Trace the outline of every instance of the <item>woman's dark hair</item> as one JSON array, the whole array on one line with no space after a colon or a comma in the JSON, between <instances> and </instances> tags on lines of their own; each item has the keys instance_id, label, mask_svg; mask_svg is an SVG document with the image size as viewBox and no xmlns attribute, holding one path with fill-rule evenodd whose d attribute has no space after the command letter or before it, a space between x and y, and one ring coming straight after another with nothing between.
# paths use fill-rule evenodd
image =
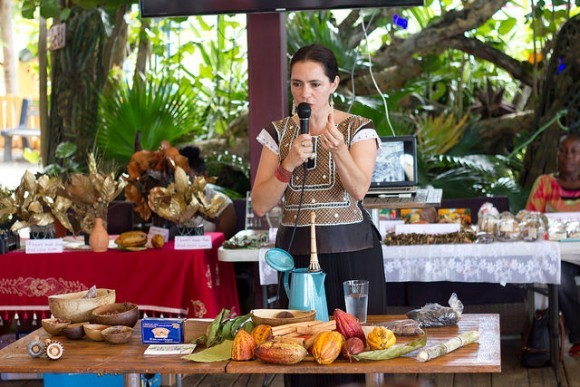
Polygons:
<instances>
[{"instance_id":1,"label":"woman's dark hair","mask_svg":"<svg viewBox=\"0 0 580 387\"><path fill-rule=\"evenodd\" d=\"M318 44L314 44L300 48L293 56L290 63L290 71L296 62L311 61L319 63L324 67L325 74L331 82L335 81L335 77L339 75L338 68L338 64L335 56L333 52L325 46Z\"/></svg>"},{"instance_id":2,"label":"woman's dark hair","mask_svg":"<svg viewBox=\"0 0 580 387\"><path fill-rule=\"evenodd\" d=\"M206 168L204 159L200 157L201 151L199 147L195 146L186 146L179 151L181 155L187 157L190 168L200 175L206 173Z\"/></svg>"}]
</instances>

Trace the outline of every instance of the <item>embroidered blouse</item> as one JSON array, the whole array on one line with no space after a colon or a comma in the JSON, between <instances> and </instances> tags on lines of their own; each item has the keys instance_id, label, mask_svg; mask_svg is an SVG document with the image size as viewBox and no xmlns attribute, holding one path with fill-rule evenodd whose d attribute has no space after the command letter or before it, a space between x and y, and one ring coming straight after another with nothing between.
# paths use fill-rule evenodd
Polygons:
<instances>
[{"instance_id":1,"label":"embroidered blouse","mask_svg":"<svg viewBox=\"0 0 580 387\"><path fill-rule=\"evenodd\" d=\"M321 147L318 142L318 136L313 136L316 156L314 167L306 171L303 167L295 169L282 201L283 215L278 232L277 246L288 250L293 254L310 254L310 214L313 210L316 214L317 249L321 253L328 253L356 251L372 247L372 223L368 214L357 201L353 201L342 185L340 177L336 171L335 164L332 154ZM294 140L300 133L300 127L290 116L281 120L274 122L261 132L257 140L278 155L281 162L287 156ZM337 127L343 135L348 147L360 140L378 139L372 121L362 117L352 115L340 122ZM291 237L294 231L295 237Z\"/></svg>"}]
</instances>

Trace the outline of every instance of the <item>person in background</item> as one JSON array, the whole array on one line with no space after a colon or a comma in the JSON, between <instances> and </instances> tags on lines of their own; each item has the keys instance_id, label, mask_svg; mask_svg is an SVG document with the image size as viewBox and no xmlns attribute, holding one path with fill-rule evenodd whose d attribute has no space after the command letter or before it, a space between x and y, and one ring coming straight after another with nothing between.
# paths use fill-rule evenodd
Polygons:
<instances>
[{"instance_id":1,"label":"person in background","mask_svg":"<svg viewBox=\"0 0 580 387\"><path fill-rule=\"evenodd\" d=\"M237 231L237 215L231 199L226 196L228 203L226 207L217 215L216 219L212 222L204 219L204 231L209 232L215 231L223 233L226 239L228 239L235 235ZM187 146L179 150L180 154L187 157L190 169L189 170L189 175L192 180L197 176L206 176L207 173L204 159L200 155L200 151L199 147L193 146ZM205 193L208 200L211 201L212 197L218 192L215 185L211 184L206 184Z\"/></svg>"},{"instance_id":2,"label":"person in background","mask_svg":"<svg viewBox=\"0 0 580 387\"><path fill-rule=\"evenodd\" d=\"M540 175L534 184L525 208L530 211L549 212L580 212L580 133L571 132L561 138L558 151L558 172L554 174ZM561 272L561 283L559 287L559 302L566 326L569 331L569 339L572 345L568 354L573 357L580 357L580 306L575 278L580 274L580 266L569 262L562 261Z\"/></svg>"}]
</instances>

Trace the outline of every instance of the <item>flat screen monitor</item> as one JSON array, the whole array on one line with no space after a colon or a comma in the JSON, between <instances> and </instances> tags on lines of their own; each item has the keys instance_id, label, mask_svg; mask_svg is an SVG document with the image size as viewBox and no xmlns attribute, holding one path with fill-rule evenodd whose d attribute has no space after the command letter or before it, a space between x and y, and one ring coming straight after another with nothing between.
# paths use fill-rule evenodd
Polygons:
<instances>
[{"instance_id":1,"label":"flat screen monitor","mask_svg":"<svg viewBox=\"0 0 580 387\"><path fill-rule=\"evenodd\" d=\"M377 192L382 190L391 188L412 187L417 186L417 165L416 142L415 136L408 135L406 136L401 136L381 137L381 149L378 153L371 181L371 185L369 189L369 193Z\"/></svg>"},{"instance_id":2,"label":"flat screen monitor","mask_svg":"<svg viewBox=\"0 0 580 387\"><path fill-rule=\"evenodd\" d=\"M423 6L423 0L139 0L140 9L142 17L159 17L182 16L220 14L275 12L336 9L346 9L419 6Z\"/></svg>"}]
</instances>

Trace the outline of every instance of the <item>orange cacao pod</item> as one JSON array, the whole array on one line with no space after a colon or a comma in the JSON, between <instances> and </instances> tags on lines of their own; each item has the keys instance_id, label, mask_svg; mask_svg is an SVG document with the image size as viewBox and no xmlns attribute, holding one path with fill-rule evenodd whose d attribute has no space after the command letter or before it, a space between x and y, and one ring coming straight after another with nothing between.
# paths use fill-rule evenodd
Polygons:
<instances>
[{"instance_id":1,"label":"orange cacao pod","mask_svg":"<svg viewBox=\"0 0 580 387\"><path fill-rule=\"evenodd\" d=\"M306 357L307 353L306 349L301 345L294 341L285 339L278 339L274 340L268 340L256 347L255 353L256 357L268 363L288 365L298 363Z\"/></svg>"},{"instance_id":2,"label":"orange cacao pod","mask_svg":"<svg viewBox=\"0 0 580 387\"><path fill-rule=\"evenodd\" d=\"M339 309L334 309L334 319L336 322L336 330L342 334L346 339L353 337L358 337L363 343L363 345L366 345L366 341L364 333L362 329L361 325L357 319L352 315Z\"/></svg>"},{"instance_id":3,"label":"orange cacao pod","mask_svg":"<svg viewBox=\"0 0 580 387\"><path fill-rule=\"evenodd\" d=\"M244 330L240 329L234 338L231 355L232 360L252 360L254 356L255 348L256 346L253 338L251 334Z\"/></svg>"},{"instance_id":4,"label":"orange cacao pod","mask_svg":"<svg viewBox=\"0 0 580 387\"><path fill-rule=\"evenodd\" d=\"M312 348L312 354L317 363L325 365L330 364L340 355L342 347L345 341L344 335L336 331L331 331L329 332L323 332L316 340Z\"/></svg>"},{"instance_id":5,"label":"orange cacao pod","mask_svg":"<svg viewBox=\"0 0 580 387\"><path fill-rule=\"evenodd\" d=\"M272 328L270 325L264 324L260 324L253 329L251 333L252 337L253 337L256 344L257 345L259 345L272 337Z\"/></svg>"},{"instance_id":6,"label":"orange cacao pod","mask_svg":"<svg viewBox=\"0 0 580 387\"><path fill-rule=\"evenodd\" d=\"M364 345L362 341L357 337L352 337L347 339L346 339L344 345L343 343L342 352L343 356L352 361L352 355L356 355L364 351Z\"/></svg>"}]
</instances>

